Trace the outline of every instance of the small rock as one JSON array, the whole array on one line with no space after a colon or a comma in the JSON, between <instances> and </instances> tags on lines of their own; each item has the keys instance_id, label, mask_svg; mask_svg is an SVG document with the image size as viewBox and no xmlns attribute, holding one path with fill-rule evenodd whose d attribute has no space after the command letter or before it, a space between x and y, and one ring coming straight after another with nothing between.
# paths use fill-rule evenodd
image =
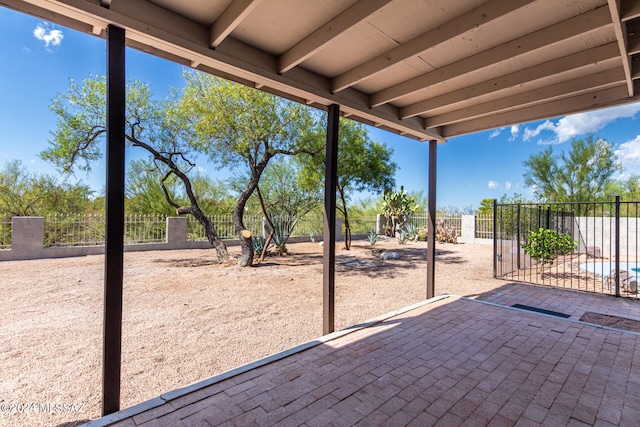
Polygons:
<instances>
[{"instance_id":1,"label":"small rock","mask_svg":"<svg viewBox=\"0 0 640 427\"><path fill-rule=\"evenodd\" d=\"M596 258L600 258L602 257L600 248L596 246L589 246L591 247L587 247L587 257Z\"/></svg>"},{"instance_id":2,"label":"small rock","mask_svg":"<svg viewBox=\"0 0 640 427\"><path fill-rule=\"evenodd\" d=\"M383 252L380 256L381 259L384 260L396 260L400 259L400 254L396 252Z\"/></svg>"}]
</instances>

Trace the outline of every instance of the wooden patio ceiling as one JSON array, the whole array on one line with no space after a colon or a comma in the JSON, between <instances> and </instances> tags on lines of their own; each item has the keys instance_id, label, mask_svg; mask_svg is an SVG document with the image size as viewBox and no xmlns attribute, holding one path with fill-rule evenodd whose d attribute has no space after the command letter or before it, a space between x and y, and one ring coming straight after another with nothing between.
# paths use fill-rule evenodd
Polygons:
<instances>
[{"instance_id":1,"label":"wooden patio ceiling","mask_svg":"<svg viewBox=\"0 0 640 427\"><path fill-rule=\"evenodd\" d=\"M126 43L131 47L320 108L338 103L342 115L419 140L436 140L503 126L637 101L640 72L640 0L225 0L0 0L0 4L75 29L104 37L106 25L113 24L126 30Z\"/></svg>"}]
</instances>

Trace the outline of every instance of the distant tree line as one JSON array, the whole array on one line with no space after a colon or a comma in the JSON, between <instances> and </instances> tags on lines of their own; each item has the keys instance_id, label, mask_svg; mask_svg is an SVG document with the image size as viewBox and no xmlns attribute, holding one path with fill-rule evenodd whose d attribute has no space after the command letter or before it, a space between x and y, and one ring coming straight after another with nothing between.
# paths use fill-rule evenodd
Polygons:
<instances>
[{"instance_id":1,"label":"distant tree line","mask_svg":"<svg viewBox=\"0 0 640 427\"><path fill-rule=\"evenodd\" d=\"M632 174L625 179L619 179L623 169L610 142L590 134L585 139L574 138L568 150L557 152L552 145L540 153L532 154L523 164L524 168L523 175L525 185L534 190L534 200L529 200L521 194L504 195L497 201L502 204L535 203L611 202L619 195L622 201L640 201L640 177ZM493 199L483 199L477 212L481 214L493 212ZM575 207L576 214L587 214L599 207L583 205ZM624 215L636 215L636 208L625 207Z\"/></svg>"}]
</instances>

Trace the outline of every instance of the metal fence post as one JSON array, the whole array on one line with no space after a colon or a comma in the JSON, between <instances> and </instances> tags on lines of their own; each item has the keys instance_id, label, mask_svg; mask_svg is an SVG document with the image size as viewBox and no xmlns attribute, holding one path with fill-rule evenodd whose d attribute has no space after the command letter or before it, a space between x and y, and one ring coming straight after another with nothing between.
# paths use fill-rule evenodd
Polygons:
<instances>
[{"instance_id":1,"label":"metal fence post","mask_svg":"<svg viewBox=\"0 0 640 427\"><path fill-rule=\"evenodd\" d=\"M497 279L497 260L498 256L497 251L497 199L494 199L493 202L493 277Z\"/></svg>"},{"instance_id":2,"label":"metal fence post","mask_svg":"<svg viewBox=\"0 0 640 427\"><path fill-rule=\"evenodd\" d=\"M516 228L517 240L517 269L520 270L521 268L521 230L521 205L519 202L517 205L517 218L516 222L517 230Z\"/></svg>"},{"instance_id":3,"label":"metal fence post","mask_svg":"<svg viewBox=\"0 0 640 427\"><path fill-rule=\"evenodd\" d=\"M615 258L616 256L615 265L615 269L616 275L615 284L616 296L620 298L620 197L619 195L615 197Z\"/></svg>"}]
</instances>

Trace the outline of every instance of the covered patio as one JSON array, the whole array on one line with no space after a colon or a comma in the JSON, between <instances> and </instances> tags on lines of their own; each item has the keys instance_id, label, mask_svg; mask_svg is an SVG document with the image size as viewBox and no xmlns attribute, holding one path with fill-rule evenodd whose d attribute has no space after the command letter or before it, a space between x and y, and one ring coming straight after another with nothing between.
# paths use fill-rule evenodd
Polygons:
<instances>
[{"instance_id":1,"label":"covered patio","mask_svg":"<svg viewBox=\"0 0 640 427\"><path fill-rule=\"evenodd\" d=\"M638 419L636 335L454 297L433 300L437 288L434 279L437 144L462 134L637 101L640 2L631 0L463 0L328 0L324 1L222 0L184 2L177 0L0 0L1 5L107 39L108 116L107 157L107 238L105 264L103 415L112 414L97 423L119 420L124 425L196 425L288 423L327 424L479 424L624 424ZM123 250L125 45L327 111L327 145L323 285L323 333L334 332L335 238L335 184L339 116L345 116L431 145L427 160L430 216L425 303L360 330L327 335L301 353L293 351L273 363L171 393L120 413L120 382ZM608 306L614 314L622 301L580 294L566 294L571 298L598 299L579 305Z\"/></svg>"},{"instance_id":2,"label":"covered patio","mask_svg":"<svg viewBox=\"0 0 640 427\"><path fill-rule=\"evenodd\" d=\"M169 393L91 423L92 426L188 426L305 425L309 426L386 425L444 426L515 425L537 426L636 425L640 415L640 348L637 333L578 321L583 314L591 311L630 318L640 322L640 305L633 301L623 301L612 297L525 285L507 284L502 288L481 296L482 300L449 296L438 297L374 320L368 324L332 334L290 350ZM566 318L511 308L515 302L553 311L563 310Z\"/></svg>"}]
</instances>

